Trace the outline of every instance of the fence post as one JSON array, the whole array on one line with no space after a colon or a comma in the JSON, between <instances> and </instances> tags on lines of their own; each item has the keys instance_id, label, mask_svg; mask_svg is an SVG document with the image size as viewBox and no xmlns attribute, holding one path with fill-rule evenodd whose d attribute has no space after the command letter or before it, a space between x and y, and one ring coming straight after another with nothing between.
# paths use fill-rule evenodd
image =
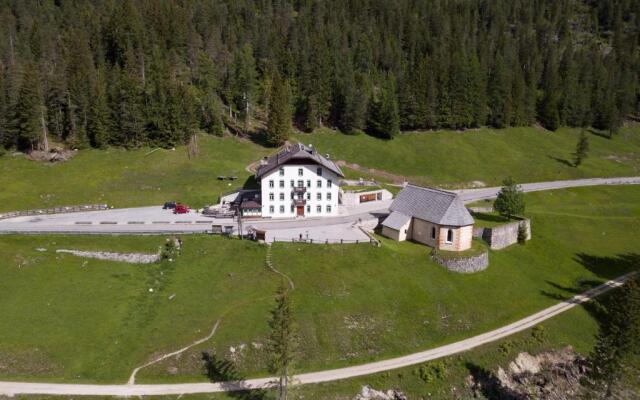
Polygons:
<instances>
[{"instance_id":1,"label":"fence post","mask_svg":"<svg viewBox=\"0 0 640 400\"><path fill-rule=\"evenodd\" d=\"M326 240L326 244L329 244L329 240L327 238Z\"/></svg>"},{"instance_id":2,"label":"fence post","mask_svg":"<svg viewBox=\"0 0 640 400\"><path fill-rule=\"evenodd\" d=\"M359 244L359 240L356 240L356 244Z\"/></svg>"},{"instance_id":3,"label":"fence post","mask_svg":"<svg viewBox=\"0 0 640 400\"><path fill-rule=\"evenodd\" d=\"M313 239L310 239L310 243L313 244Z\"/></svg>"},{"instance_id":4,"label":"fence post","mask_svg":"<svg viewBox=\"0 0 640 400\"><path fill-rule=\"evenodd\" d=\"M340 242L340 244L343 244L343 240L341 237Z\"/></svg>"}]
</instances>

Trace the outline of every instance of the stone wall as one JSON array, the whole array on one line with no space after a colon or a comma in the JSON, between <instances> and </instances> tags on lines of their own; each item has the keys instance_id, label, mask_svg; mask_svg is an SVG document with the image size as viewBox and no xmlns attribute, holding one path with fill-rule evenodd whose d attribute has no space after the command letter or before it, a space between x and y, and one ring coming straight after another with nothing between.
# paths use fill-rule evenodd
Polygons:
<instances>
[{"instance_id":1,"label":"stone wall","mask_svg":"<svg viewBox=\"0 0 640 400\"><path fill-rule=\"evenodd\" d=\"M439 256L437 252L432 253L432 259L439 264L454 272L463 273L472 273L481 271L486 269L489 264L489 259L488 250L478 255L455 258L444 258Z\"/></svg>"},{"instance_id":2,"label":"stone wall","mask_svg":"<svg viewBox=\"0 0 640 400\"><path fill-rule=\"evenodd\" d=\"M531 224L529 219L521 219L521 220L490 228L476 227L474 228L473 237L481 238L489 244L492 250L497 250L505 248L513 244L517 243L519 225L524 225L526 232L526 240L531 240Z\"/></svg>"}]
</instances>

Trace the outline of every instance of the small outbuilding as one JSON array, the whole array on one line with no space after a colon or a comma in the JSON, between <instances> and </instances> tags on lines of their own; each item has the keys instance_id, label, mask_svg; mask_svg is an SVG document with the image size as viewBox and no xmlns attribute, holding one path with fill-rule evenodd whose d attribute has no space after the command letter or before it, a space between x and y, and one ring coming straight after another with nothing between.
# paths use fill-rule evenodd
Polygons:
<instances>
[{"instance_id":1,"label":"small outbuilding","mask_svg":"<svg viewBox=\"0 0 640 400\"><path fill-rule=\"evenodd\" d=\"M411 240L442 250L461 251L469 249L472 245L474 219L466 208L457 194L452 192L409 184L399 193L390 207L391 214L382 222L382 235L398 241Z\"/></svg>"}]
</instances>

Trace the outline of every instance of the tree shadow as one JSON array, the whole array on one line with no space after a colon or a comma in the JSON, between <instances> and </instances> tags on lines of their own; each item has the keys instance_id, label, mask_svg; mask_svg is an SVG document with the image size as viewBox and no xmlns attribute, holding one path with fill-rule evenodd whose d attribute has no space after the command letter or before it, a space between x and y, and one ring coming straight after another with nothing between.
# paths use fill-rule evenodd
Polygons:
<instances>
[{"instance_id":1,"label":"tree shadow","mask_svg":"<svg viewBox=\"0 0 640 400\"><path fill-rule=\"evenodd\" d=\"M583 253L578 253L574 259L581 264L587 269L599 277L605 280L610 280L632 271L640 269L640 254L634 253L628 253L610 257L603 257L590 255ZM554 292L543 290L540 292L546 296L561 301L566 301L571 297L586 292L586 291L602 284L603 280L593 279L579 279L573 287L564 286L547 280L546 283L559 291ZM606 324L607 318L606 310L610 301L612 292L609 292L596 299L588 302L581 302L574 300L575 303L581 303L582 307L593 317L600 326ZM564 296L561 292L569 294Z\"/></svg>"},{"instance_id":2,"label":"tree shadow","mask_svg":"<svg viewBox=\"0 0 640 400\"><path fill-rule=\"evenodd\" d=\"M250 389L246 387L244 376L238 372L233 362L224 359L220 359L215 353L206 352L202 352L202 359L204 363L205 370L205 374L210 381L214 383L219 383L221 387L228 391L226 394L230 397L243 400L263 400L267 398L267 392L262 389Z\"/></svg>"},{"instance_id":3,"label":"tree shadow","mask_svg":"<svg viewBox=\"0 0 640 400\"><path fill-rule=\"evenodd\" d=\"M558 162L566 166L573 167L575 167L575 165L571 162L565 159L560 158L549 155L547 157Z\"/></svg>"},{"instance_id":4,"label":"tree shadow","mask_svg":"<svg viewBox=\"0 0 640 400\"><path fill-rule=\"evenodd\" d=\"M607 133L598 131L594 129L590 128L586 130L591 134L610 140L611 138L611 136Z\"/></svg>"},{"instance_id":5,"label":"tree shadow","mask_svg":"<svg viewBox=\"0 0 640 400\"><path fill-rule=\"evenodd\" d=\"M477 391L489 400L523 400L526 398L510 389L506 387L504 387L496 375L490 371L484 368L470 362L465 363L467 369L473 378L474 382L473 390Z\"/></svg>"},{"instance_id":6,"label":"tree shadow","mask_svg":"<svg viewBox=\"0 0 640 400\"><path fill-rule=\"evenodd\" d=\"M244 136L254 143L262 147L269 148L275 148L280 146L270 144L267 138L267 133L265 129L258 129L252 132L248 133L247 132Z\"/></svg>"}]
</instances>

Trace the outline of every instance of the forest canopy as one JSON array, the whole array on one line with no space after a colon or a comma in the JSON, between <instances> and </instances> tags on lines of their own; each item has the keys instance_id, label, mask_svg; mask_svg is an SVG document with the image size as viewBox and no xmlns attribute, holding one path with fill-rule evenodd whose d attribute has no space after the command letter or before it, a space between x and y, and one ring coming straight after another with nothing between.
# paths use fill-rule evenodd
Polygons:
<instances>
[{"instance_id":1,"label":"forest canopy","mask_svg":"<svg viewBox=\"0 0 640 400\"><path fill-rule=\"evenodd\" d=\"M27 150L42 148L45 137L77 147L134 146L149 145L168 147L187 142L196 131L221 134L226 127L242 127L242 121L267 119L266 113L278 113L271 126L286 126L286 119L300 129L310 131L321 126L335 127L346 133L364 132L389 139L402 130L523 126L539 123L551 131L560 126L589 126L615 132L625 119L639 114L639 80L640 0L281 0L201 0L185 1L131 0L70 1L64 0L0 0L0 147Z\"/></svg>"}]
</instances>

